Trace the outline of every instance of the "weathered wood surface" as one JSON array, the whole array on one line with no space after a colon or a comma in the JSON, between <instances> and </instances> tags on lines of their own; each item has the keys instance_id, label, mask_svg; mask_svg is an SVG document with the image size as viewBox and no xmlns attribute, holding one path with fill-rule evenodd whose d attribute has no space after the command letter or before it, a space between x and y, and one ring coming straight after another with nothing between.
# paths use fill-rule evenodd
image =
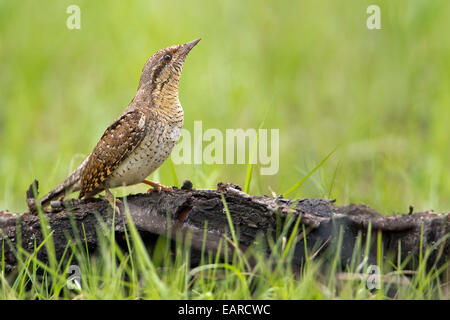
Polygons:
<instances>
[{"instance_id":1,"label":"weathered wood surface","mask_svg":"<svg viewBox=\"0 0 450 320\"><path fill-rule=\"evenodd\" d=\"M306 233L298 238L292 263L297 267L301 264L305 256L303 239L305 235L309 257L314 253L327 259L327 252L336 253L340 229L342 239L340 249L341 260L343 265L350 261L358 234L362 236L364 245L369 225L372 229L372 244L370 253L366 260L368 264L376 264L376 235L381 232L384 254L391 252L396 256L401 242L401 257L412 256L411 267L418 261L420 252L420 241L422 233L422 249L431 248L432 252L428 261L428 267L439 266L448 261L450 249L450 214L437 214L433 212L412 213L392 216L382 216L366 205L335 206L332 202L320 199L305 199L293 200L280 197L274 198L266 196L251 196L242 192L238 186L230 184L219 184L217 190L194 190L190 182L185 182L184 186L171 192L154 192L147 194L130 195L121 200L127 204L131 216L136 227L141 234L167 235L170 228L173 239L178 234L190 233L193 250L200 250L203 245L205 221L207 221L206 249L215 253L221 239L231 238L222 196L226 201L234 226L239 234L239 246L243 251L252 244L258 234L262 234L263 238L276 237L277 220L282 223L290 212L297 219L301 219L299 229ZM48 218L53 234L56 253L58 257L62 255L67 243L68 236L75 239L70 217L72 217L79 232L78 237L87 243L91 250L95 250L98 242L96 230L99 216L111 227L113 211L105 199L78 200L74 199L63 203L56 203L48 214ZM5 270L12 271L16 264L14 249L17 243L17 225L21 230L22 247L29 252L43 240L39 219L30 187L26 198L31 211L20 214L14 214L7 212L0 212L0 246L3 242L5 257ZM114 220L117 239L124 235L125 216L123 214ZM40 250L38 256L43 262L47 259L45 250ZM120 210L125 213L124 206L120 205ZM83 226L86 237L82 234Z\"/></svg>"}]
</instances>

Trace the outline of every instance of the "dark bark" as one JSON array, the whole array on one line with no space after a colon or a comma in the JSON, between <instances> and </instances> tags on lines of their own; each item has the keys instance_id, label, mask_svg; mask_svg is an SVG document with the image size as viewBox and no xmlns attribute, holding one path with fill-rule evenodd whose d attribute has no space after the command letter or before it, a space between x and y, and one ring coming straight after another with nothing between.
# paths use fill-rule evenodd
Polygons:
<instances>
[{"instance_id":1,"label":"dark bark","mask_svg":"<svg viewBox=\"0 0 450 320\"><path fill-rule=\"evenodd\" d=\"M377 264L377 234L381 234L384 255L392 252L395 258L401 242L401 257L412 256L409 264L412 269L419 259L421 238L422 233L422 249L431 248L432 252L427 262L427 267L440 266L448 260L450 248L448 236L450 229L450 214L438 214L431 212L412 213L392 216L382 216L367 206L363 205L336 206L330 201L319 199L302 199L296 200L263 196L251 196L242 192L238 186L230 184L219 184L217 190L194 190L189 181L180 189L176 189L172 192L154 192L147 194L130 195L121 201L127 204L134 223L141 235L168 235L168 229L172 230L170 236L175 239L175 235L190 233L193 250L200 251L203 245L205 221L207 221L206 249L215 252L221 239L225 237L231 238L226 214L222 200L222 195L227 204L234 225L239 235L239 246L242 251L252 244L259 233L263 239L277 236L277 223L283 223L291 213L295 219L300 219L299 230L306 232L298 237L292 262L297 268L304 261L305 255L303 242L305 237L309 256L322 256L326 259L331 259L328 253L335 253L339 250L343 267L350 261L357 236L361 234L364 247L370 224L372 229L370 254L366 258L368 264ZM112 210L107 201L99 199L81 200L72 199L64 202L55 203L47 216L52 230L57 258L61 257L67 244L68 236L75 239L70 216L78 229L78 237L84 240L83 225L88 246L94 251L97 246L97 218L101 217L110 227L112 222ZM36 210L32 187L27 194L29 212L18 215L0 211L0 244L3 243L5 255L5 269L10 272L17 263L13 250L17 244L17 226L20 226L22 247L30 253L43 239L39 217ZM124 225L126 221L124 207L120 205L121 216L115 217L115 227L117 240L124 236ZM37 257L43 261L47 261L46 250L41 249ZM154 241L154 237L145 237L144 241ZM339 233L343 239L339 245ZM364 260L361 255L358 261Z\"/></svg>"}]
</instances>

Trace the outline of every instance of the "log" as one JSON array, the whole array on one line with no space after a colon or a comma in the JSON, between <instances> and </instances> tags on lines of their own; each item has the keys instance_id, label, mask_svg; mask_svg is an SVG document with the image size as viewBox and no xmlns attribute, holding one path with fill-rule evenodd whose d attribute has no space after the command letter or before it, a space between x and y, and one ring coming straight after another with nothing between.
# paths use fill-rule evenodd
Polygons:
<instances>
[{"instance_id":1,"label":"log","mask_svg":"<svg viewBox=\"0 0 450 320\"><path fill-rule=\"evenodd\" d=\"M175 240L180 235L190 235L192 252L200 252L203 246L210 252L215 253L222 240L232 244L228 246L229 254L238 247L244 252L259 237L266 240L270 237L277 239L277 226L283 225L288 218L292 217L291 232L296 221L300 219L292 263L293 267L300 267L307 257L323 257L326 261L332 259L331 253L339 252L342 269L350 263L357 237L362 237L363 247L370 232L371 235L369 255L357 257L365 266L377 263L377 237L381 236L384 257L390 254L396 259L398 254L403 258L411 256L408 266L413 269L427 248L432 250L426 264L428 268L439 267L448 261L450 246L449 236L450 228L450 214L438 214L431 211L414 213L411 207L409 213L390 216L382 216L366 205L335 206L334 201L319 199L289 199L281 197L253 196L244 193L238 185L219 183L217 190L195 190L189 180L185 182L182 188L169 192L165 191L131 195L121 199L123 204L119 205L121 215L113 218L112 209L106 200L96 198L85 200L72 199L64 202L52 202L52 208L46 213L53 236L56 255L58 259L62 256L69 238L76 239L71 220L75 222L78 238L87 243L91 253L98 246L97 229L99 216L110 228L113 221L117 239L123 237L126 224L125 204L137 229L145 241L151 242L156 239L147 235L168 236ZM0 212L0 243L3 247L6 273L13 270L18 263L14 254L19 238L23 249L30 252L44 240L34 195L39 188L36 180L27 192L29 211L21 214L14 214L6 211ZM235 229L239 236L239 243L233 247L229 225L223 199L227 206ZM47 261L46 250L41 249L37 256L43 263ZM202 242L206 231L206 243ZM18 238L18 225L21 232ZM271 253L268 246L267 255Z\"/></svg>"}]
</instances>

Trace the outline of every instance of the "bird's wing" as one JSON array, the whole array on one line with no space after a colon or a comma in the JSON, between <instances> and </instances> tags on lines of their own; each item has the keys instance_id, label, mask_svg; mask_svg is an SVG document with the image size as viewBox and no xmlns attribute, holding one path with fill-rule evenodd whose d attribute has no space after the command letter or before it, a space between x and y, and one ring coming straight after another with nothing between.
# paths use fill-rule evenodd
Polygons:
<instances>
[{"instance_id":1,"label":"bird's wing","mask_svg":"<svg viewBox=\"0 0 450 320\"><path fill-rule=\"evenodd\" d=\"M116 120L112 125L108 127L93 151L90 156L88 162L83 170L81 177L81 189L79 199L86 195L93 195L103 190L104 186L104 182L109 175L118 167L123 160L127 158L134 149L138 146L145 136L148 128L147 124L149 121L148 116L141 111L137 110L133 110L126 113Z\"/></svg>"}]
</instances>

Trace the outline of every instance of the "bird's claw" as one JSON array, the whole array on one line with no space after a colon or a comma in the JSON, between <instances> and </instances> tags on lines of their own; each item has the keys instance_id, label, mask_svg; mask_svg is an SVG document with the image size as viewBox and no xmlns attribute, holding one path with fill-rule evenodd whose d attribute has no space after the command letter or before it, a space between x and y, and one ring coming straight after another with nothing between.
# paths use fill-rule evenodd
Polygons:
<instances>
[{"instance_id":1,"label":"bird's claw","mask_svg":"<svg viewBox=\"0 0 450 320\"><path fill-rule=\"evenodd\" d=\"M119 206L123 204L123 203L120 199L114 198L114 196L108 191L107 193L106 191L106 196L99 196L99 198L107 200L111 207L115 210L116 214L120 216L121 215L120 211Z\"/></svg>"},{"instance_id":2,"label":"bird's claw","mask_svg":"<svg viewBox=\"0 0 450 320\"><path fill-rule=\"evenodd\" d=\"M150 193L154 191L158 192L163 191L173 191L173 188L169 186L158 185L160 186L155 186L148 189L147 192L148 193Z\"/></svg>"},{"instance_id":3,"label":"bird's claw","mask_svg":"<svg viewBox=\"0 0 450 320\"><path fill-rule=\"evenodd\" d=\"M142 182L152 187L147 190L147 193L150 193L154 191L158 192L163 191L172 191L173 189L172 187L168 186L161 185L160 183L155 182L147 180L145 180Z\"/></svg>"}]
</instances>

